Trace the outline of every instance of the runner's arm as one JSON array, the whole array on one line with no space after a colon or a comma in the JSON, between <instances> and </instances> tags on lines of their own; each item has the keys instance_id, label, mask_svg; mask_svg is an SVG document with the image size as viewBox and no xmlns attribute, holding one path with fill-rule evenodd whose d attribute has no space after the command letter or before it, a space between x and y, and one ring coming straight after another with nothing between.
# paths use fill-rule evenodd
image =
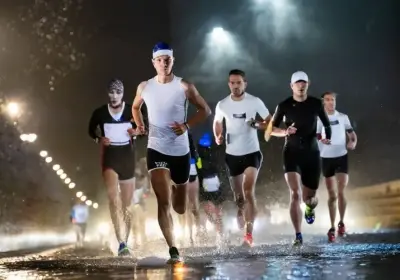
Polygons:
<instances>
[{"instance_id":1,"label":"runner's arm","mask_svg":"<svg viewBox=\"0 0 400 280\"><path fill-rule=\"evenodd\" d=\"M317 125L317 129L316 133L317 135L317 139L320 140L322 139L322 127L323 127L322 123L318 117Z\"/></svg>"},{"instance_id":2,"label":"runner's arm","mask_svg":"<svg viewBox=\"0 0 400 280\"><path fill-rule=\"evenodd\" d=\"M272 117L269 111L262 100L258 98L257 97L258 102L257 103L257 112L263 120L262 122L257 122L257 129L266 130L270 121L271 121Z\"/></svg>"},{"instance_id":3,"label":"runner's arm","mask_svg":"<svg viewBox=\"0 0 400 280\"><path fill-rule=\"evenodd\" d=\"M279 127L283 120L284 114L284 112L282 108L282 105L278 105L276 108L275 112L270 123L271 123L272 130L271 135L277 137L285 137L286 135L286 129L279 128Z\"/></svg>"},{"instance_id":4,"label":"runner's arm","mask_svg":"<svg viewBox=\"0 0 400 280\"><path fill-rule=\"evenodd\" d=\"M322 101L318 105L319 107L318 116L324 128L325 134L325 139L326 139L330 140L331 138L332 132L330 122L326 112L325 112Z\"/></svg>"},{"instance_id":5,"label":"runner's arm","mask_svg":"<svg viewBox=\"0 0 400 280\"><path fill-rule=\"evenodd\" d=\"M349 141L354 142L354 145L357 145L357 141L358 139L356 134L352 126L348 116L346 114L345 119L345 123L344 121L346 132L349 138Z\"/></svg>"},{"instance_id":6,"label":"runner's arm","mask_svg":"<svg viewBox=\"0 0 400 280\"><path fill-rule=\"evenodd\" d=\"M145 82L141 82L137 88L136 94L132 105L132 112L133 120L137 128L138 127L144 127L145 125L143 120L143 116L141 110L141 106L143 105L144 101L143 97L142 99L142 94L143 90L147 84L146 80Z\"/></svg>"},{"instance_id":7,"label":"runner's arm","mask_svg":"<svg viewBox=\"0 0 400 280\"><path fill-rule=\"evenodd\" d=\"M182 81L182 85L185 90L186 97L187 97L190 103L196 107L197 111L191 118L187 120L186 125L190 128L204 121L211 115L211 111L208 105L201 95L200 95L198 91L194 85L183 80Z\"/></svg>"},{"instance_id":8,"label":"runner's arm","mask_svg":"<svg viewBox=\"0 0 400 280\"><path fill-rule=\"evenodd\" d=\"M218 102L216 106L214 119L213 124L213 129L214 137L217 138L223 134L223 121L224 117L220 108L220 102Z\"/></svg>"},{"instance_id":9,"label":"runner's arm","mask_svg":"<svg viewBox=\"0 0 400 280\"><path fill-rule=\"evenodd\" d=\"M88 131L90 137L97 143L99 142L100 138L100 137L98 134L98 130L97 130L99 125L98 116L98 112L96 109L92 114L92 115L89 122Z\"/></svg>"}]
</instances>

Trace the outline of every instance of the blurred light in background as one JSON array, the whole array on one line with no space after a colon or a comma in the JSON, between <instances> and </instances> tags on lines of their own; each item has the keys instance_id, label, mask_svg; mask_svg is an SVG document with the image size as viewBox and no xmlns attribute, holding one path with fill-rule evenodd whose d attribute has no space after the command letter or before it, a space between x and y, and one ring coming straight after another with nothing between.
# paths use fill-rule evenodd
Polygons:
<instances>
[{"instance_id":1,"label":"blurred light in background","mask_svg":"<svg viewBox=\"0 0 400 280\"><path fill-rule=\"evenodd\" d=\"M48 152L43 150L39 153L40 156L44 158L48 156Z\"/></svg>"}]
</instances>

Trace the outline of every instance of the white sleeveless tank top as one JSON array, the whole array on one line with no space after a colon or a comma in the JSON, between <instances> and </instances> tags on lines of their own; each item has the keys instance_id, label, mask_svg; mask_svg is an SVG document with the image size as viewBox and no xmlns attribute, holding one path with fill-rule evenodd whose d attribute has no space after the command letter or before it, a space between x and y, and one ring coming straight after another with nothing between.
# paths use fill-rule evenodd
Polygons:
<instances>
[{"instance_id":1,"label":"white sleeveless tank top","mask_svg":"<svg viewBox=\"0 0 400 280\"><path fill-rule=\"evenodd\" d=\"M156 76L148 81L141 95L147 107L149 126L148 145L147 147L166 155L175 156L182 156L188 154L190 150L189 146L188 133L186 132L182 135L179 136L174 133L171 126L174 122L181 123L186 122L188 102L185 91L181 83L182 78L174 76L173 80L169 83L165 84L159 83Z\"/></svg>"}]
</instances>

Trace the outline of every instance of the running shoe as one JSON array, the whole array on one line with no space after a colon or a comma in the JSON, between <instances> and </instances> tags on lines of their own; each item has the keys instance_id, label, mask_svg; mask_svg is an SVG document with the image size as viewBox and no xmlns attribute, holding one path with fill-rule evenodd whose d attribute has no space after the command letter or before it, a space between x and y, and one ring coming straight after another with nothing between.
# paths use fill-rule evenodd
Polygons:
<instances>
[{"instance_id":1,"label":"running shoe","mask_svg":"<svg viewBox=\"0 0 400 280\"><path fill-rule=\"evenodd\" d=\"M335 234L335 228L331 228L331 230L330 228L327 234L328 236L328 242L335 242L336 237Z\"/></svg>"},{"instance_id":2,"label":"running shoe","mask_svg":"<svg viewBox=\"0 0 400 280\"><path fill-rule=\"evenodd\" d=\"M242 245L246 247L252 247L253 243L253 239L252 234L248 233L246 233L245 237L244 235L244 240Z\"/></svg>"},{"instance_id":3,"label":"running shoe","mask_svg":"<svg viewBox=\"0 0 400 280\"><path fill-rule=\"evenodd\" d=\"M304 214L306 222L309 224L313 224L315 220L315 213L314 209L307 205L306 204L305 212Z\"/></svg>"},{"instance_id":4,"label":"running shoe","mask_svg":"<svg viewBox=\"0 0 400 280\"><path fill-rule=\"evenodd\" d=\"M338 235L342 237L343 236L346 234L346 228L344 223L343 222L339 222L338 225Z\"/></svg>"},{"instance_id":5,"label":"running shoe","mask_svg":"<svg viewBox=\"0 0 400 280\"><path fill-rule=\"evenodd\" d=\"M183 262L182 258L180 257L178 249L175 247L171 247L169 250L170 258L167 263L172 264L180 263Z\"/></svg>"},{"instance_id":6,"label":"running shoe","mask_svg":"<svg viewBox=\"0 0 400 280\"><path fill-rule=\"evenodd\" d=\"M125 242L121 242L119 246L118 252L118 256L129 256L130 254L129 248L128 247Z\"/></svg>"},{"instance_id":7,"label":"running shoe","mask_svg":"<svg viewBox=\"0 0 400 280\"><path fill-rule=\"evenodd\" d=\"M298 247L296 246L301 246L303 243L303 238L301 233L297 233L296 236L295 240L293 242L293 246Z\"/></svg>"}]
</instances>

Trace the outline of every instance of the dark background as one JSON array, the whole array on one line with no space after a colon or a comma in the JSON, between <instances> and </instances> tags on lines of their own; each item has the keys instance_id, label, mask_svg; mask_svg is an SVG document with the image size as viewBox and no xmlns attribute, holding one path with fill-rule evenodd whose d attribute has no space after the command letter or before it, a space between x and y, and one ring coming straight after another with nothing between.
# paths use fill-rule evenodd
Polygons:
<instances>
[{"instance_id":1,"label":"dark background","mask_svg":"<svg viewBox=\"0 0 400 280\"><path fill-rule=\"evenodd\" d=\"M248 72L249 92L260 97L272 113L279 101L290 95L289 81L291 73L301 69L308 73L312 82L309 93L317 96L328 89L338 92L338 109L349 115L359 137L358 149L350 154L351 186L364 186L398 178L400 149L399 120L399 99L397 89L399 68L398 53L398 24L395 1L323 1L311 0L303 1L285 0L279 8L266 1L265 6L256 7L253 0L211 1L207 0L197 1L173 0L168 1L120 0L116 1L76 0L51 1L47 0L2 0L0 4L0 89L2 108L8 101L16 101L23 105L24 113L19 120L18 127L12 126L8 118L2 115L0 130L0 179L3 205L14 196L22 208L39 210L53 201L61 205L53 215L65 215L77 190L81 190L105 207L104 193L100 175L99 150L87 135L88 120L93 110L106 102L105 85L114 76L125 81L125 100L131 103L138 83L155 75L150 61L152 46L158 41L168 41L173 46L176 58L175 72L196 84L200 92L214 110L216 102L228 95L227 74L231 68L240 68ZM262 187L265 197L286 196L286 187L282 180L281 139L273 139L268 144L263 142L264 163L259 182L263 186L270 184L269 188ZM225 45L220 57L215 56L216 51L204 45L206 36L216 25L234 33L240 48ZM78 186L71 192L37 155L41 149L47 150ZM40 136L34 144L21 144L17 130L36 133ZM196 138L206 130L211 131L212 116L207 124L194 131ZM33 193L44 201L28 204L23 200ZM234 55L229 55L234 47L238 52ZM141 140L138 147L144 147L145 140Z\"/></svg>"}]
</instances>

